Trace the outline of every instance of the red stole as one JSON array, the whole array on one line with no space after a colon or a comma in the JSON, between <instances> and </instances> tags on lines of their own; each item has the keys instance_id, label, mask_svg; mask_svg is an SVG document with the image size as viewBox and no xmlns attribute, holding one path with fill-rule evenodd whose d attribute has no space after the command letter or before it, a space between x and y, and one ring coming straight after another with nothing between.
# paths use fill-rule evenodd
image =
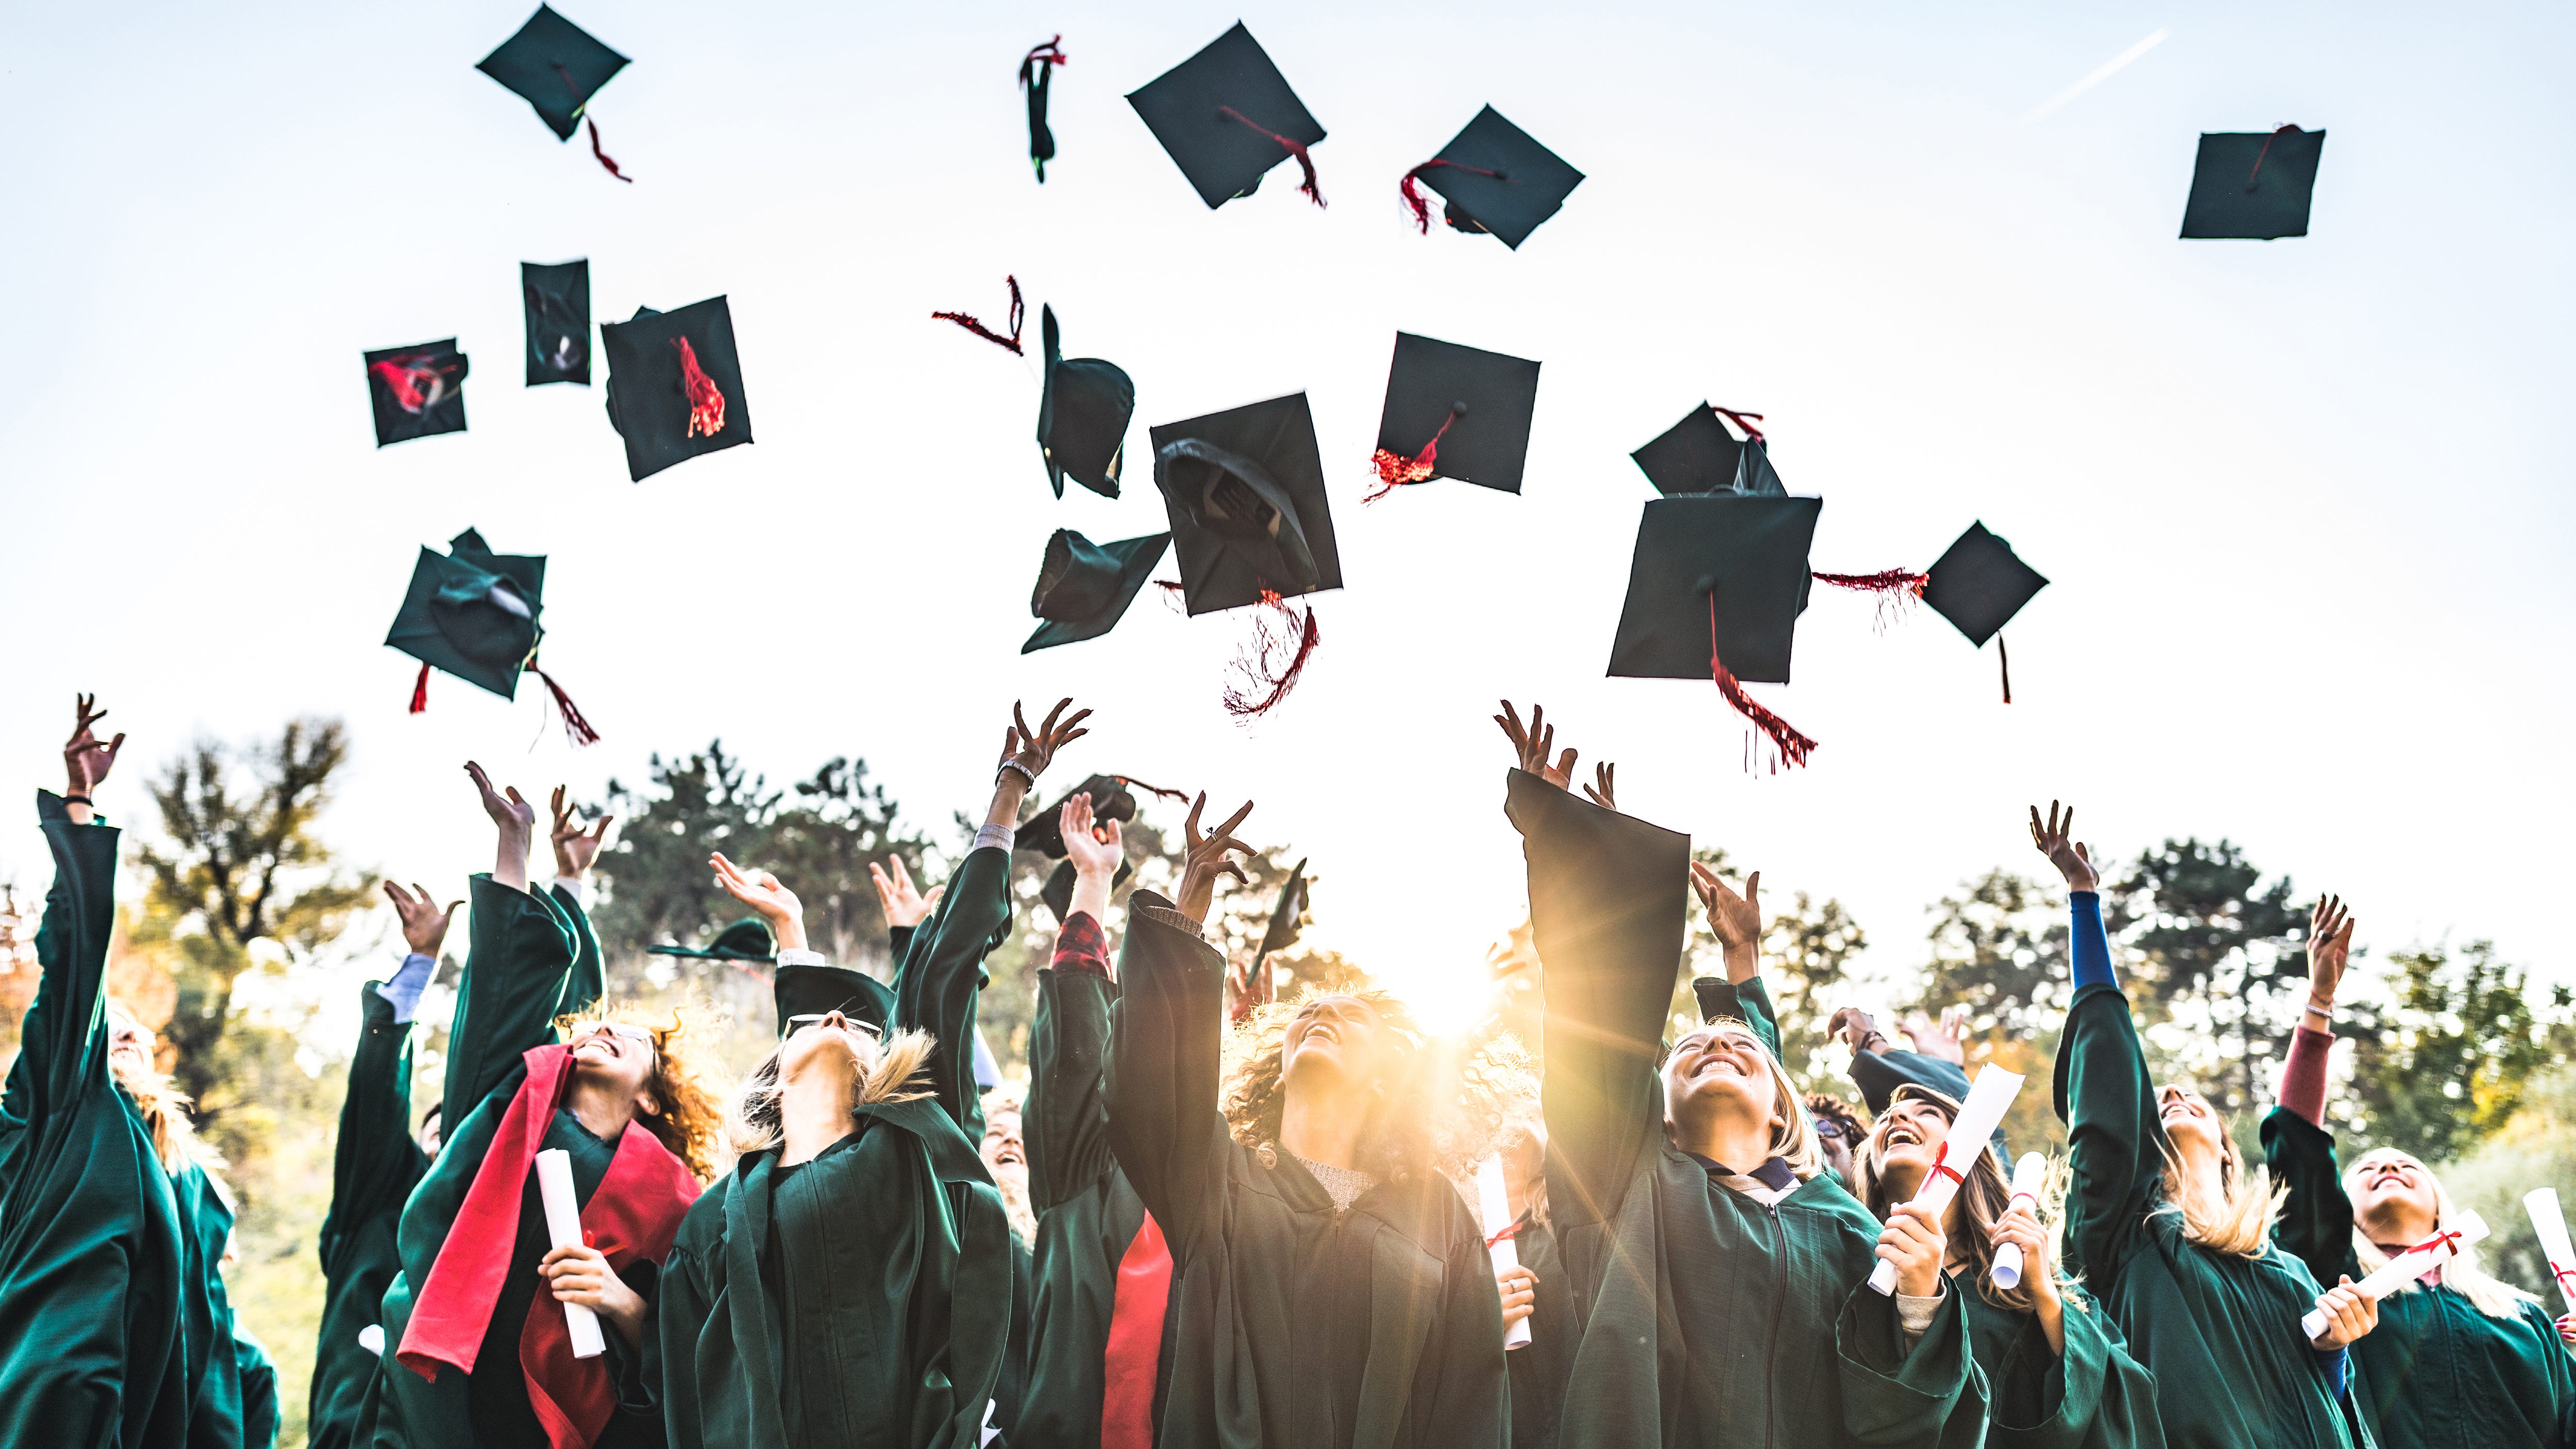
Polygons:
<instances>
[{"instance_id":1,"label":"red stole","mask_svg":"<svg viewBox=\"0 0 2576 1449\"><path fill-rule=\"evenodd\" d=\"M1153 1442L1153 1403L1157 1382L1162 1334L1174 1264L1158 1222L1148 1213L1119 1263L1113 1298L1113 1308L1104 1355L1104 1386L1101 1449L1149 1449Z\"/></svg>"},{"instance_id":2,"label":"red stole","mask_svg":"<svg viewBox=\"0 0 2576 1449\"><path fill-rule=\"evenodd\" d=\"M571 1048L557 1044L525 1052L527 1076L504 1115L416 1299L396 1360L434 1382L441 1365L471 1373L514 1253L525 1186L537 1151L571 1080ZM702 1190L692 1171L646 1129L623 1132L609 1170L580 1213L586 1241L602 1251L614 1271L638 1260L663 1261L687 1211ZM561 1303L540 1288L520 1336L520 1362L531 1404L554 1449L588 1449L614 1414L617 1396L604 1359L575 1360Z\"/></svg>"}]
</instances>

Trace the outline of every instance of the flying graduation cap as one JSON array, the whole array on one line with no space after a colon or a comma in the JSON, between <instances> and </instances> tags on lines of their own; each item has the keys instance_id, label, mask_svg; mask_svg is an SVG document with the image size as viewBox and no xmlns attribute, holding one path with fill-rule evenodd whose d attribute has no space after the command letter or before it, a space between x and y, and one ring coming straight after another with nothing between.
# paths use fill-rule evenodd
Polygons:
<instances>
[{"instance_id":1,"label":"flying graduation cap","mask_svg":"<svg viewBox=\"0 0 2576 1449\"><path fill-rule=\"evenodd\" d=\"M1128 609L1170 542L1169 532L1096 545L1075 530L1058 529L1048 541L1031 603L1032 615L1044 622L1022 647L1022 654L1097 637L1110 631Z\"/></svg>"},{"instance_id":2,"label":"flying graduation cap","mask_svg":"<svg viewBox=\"0 0 2576 1449\"><path fill-rule=\"evenodd\" d=\"M1124 438L1134 411L1134 386L1129 376L1115 364L1096 358L1065 359L1061 354L1059 328L1050 306L1042 305L1043 387L1037 435L1055 496L1061 499L1066 476L1103 497L1119 497Z\"/></svg>"},{"instance_id":3,"label":"flying graduation cap","mask_svg":"<svg viewBox=\"0 0 2576 1449\"><path fill-rule=\"evenodd\" d=\"M1320 207L1324 205L1309 150L1327 135L1241 21L1189 59L1126 97L1211 210L1254 191L1270 168L1293 156L1304 175L1300 190Z\"/></svg>"},{"instance_id":4,"label":"flying graduation cap","mask_svg":"<svg viewBox=\"0 0 2576 1449\"><path fill-rule=\"evenodd\" d=\"M720 295L664 314L644 307L626 322L603 324L601 341L609 372L605 404L612 424L624 440L631 481L638 481L690 458L753 441L727 298Z\"/></svg>"},{"instance_id":5,"label":"flying graduation cap","mask_svg":"<svg viewBox=\"0 0 2576 1449\"><path fill-rule=\"evenodd\" d=\"M421 661L409 713L425 712L429 675L433 666L508 699L513 699L521 673L537 673L554 700L575 743L590 744L600 738L557 683L537 665L535 655L545 632L541 623L546 557L494 554L476 529L469 528L453 538L447 555L422 547L404 600L385 643Z\"/></svg>"},{"instance_id":6,"label":"flying graduation cap","mask_svg":"<svg viewBox=\"0 0 2576 1449\"><path fill-rule=\"evenodd\" d=\"M2000 633L2002 627L2050 581L2017 557L2007 541L1987 530L1981 521L1973 523L1928 570L1920 593L1924 603L1950 621L1978 649L1991 637L1997 642L2004 704L2011 703L2008 657Z\"/></svg>"},{"instance_id":7,"label":"flying graduation cap","mask_svg":"<svg viewBox=\"0 0 2576 1449\"><path fill-rule=\"evenodd\" d=\"M569 140L578 122L587 122L593 155L613 177L632 182L601 149L597 123L586 115L588 100L630 61L543 4L518 31L481 61L476 67L527 101L560 142Z\"/></svg>"},{"instance_id":8,"label":"flying graduation cap","mask_svg":"<svg viewBox=\"0 0 2576 1449\"><path fill-rule=\"evenodd\" d=\"M1808 555L1822 502L1820 498L1715 493L1651 499L1644 505L1627 593L1607 673L1614 677L1707 679L1715 682L1723 697L1769 737L1785 765L1801 765L1817 744L1745 694L1743 682L1789 683L1794 625L1806 606L1811 583Z\"/></svg>"},{"instance_id":9,"label":"flying graduation cap","mask_svg":"<svg viewBox=\"0 0 2576 1449\"><path fill-rule=\"evenodd\" d=\"M1056 146L1046 119L1052 68L1070 62L1060 48L1060 32L1048 42L1030 49L1021 63L1018 80L1025 94L1031 160L1039 183L1043 185L1045 163L1056 156Z\"/></svg>"},{"instance_id":10,"label":"flying graduation cap","mask_svg":"<svg viewBox=\"0 0 2576 1449\"><path fill-rule=\"evenodd\" d=\"M589 278L585 259L554 265L522 263L523 304L527 337L526 386L555 383L589 384L591 355Z\"/></svg>"},{"instance_id":11,"label":"flying graduation cap","mask_svg":"<svg viewBox=\"0 0 2576 1449\"><path fill-rule=\"evenodd\" d=\"M2285 125L2269 133L2205 133L2200 136L2195 170L2180 234L2183 239L2272 239L2307 235L2311 203L2325 132Z\"/></svg>"},{"instance_id":12,"label":"flying graduation cap","mask_svg":"<svg viewBox=\"0 0 2576 1449\"><path fill-rule=\"evenodd\" d=\"M1784 495L1786 489L1767 459L1767 438L1755 425L1764 415L1723 408L1704 402L1681 421L1630 455L1658 491L1667 496L1721 493ZM1726 420L1732 420L1747 436L1740 441L1728 430Z\"/></svg>"},{"instance_id":13,"label":"flying graduation cap","mask_svg":"<svg viewBox=\"0 0 2576 1449\"><path fill-rule=\"evenodd\" d=\"M1399 486L1441 477L1456 478L1514 494L1520 492L1541 363L1401 332L1397 334L1373 464L1380 481L1364 501L1373 501Z\"/></svg>"},{"instance_id":14,"label":"flying graduation cap","mask_svg":"<svg viewBox=\"0 0 2576 1449\"><path fill-rule=\"evenodd\" d=\"M1309 860L1301 858L1281 890L1250 969L1246 974L1247 991L1236 1009L1238 1020L1256 1007L1275 999L1276 983L1266 961L1269 956L1295 943L1301 934L1307 902L1307 884L1304 873Z\"/></svg>"},{"instance_id":15,"label":"flying graduation cap","mask_svg":"<svg viewBox=\"0 0 2576 1449\"><path fill-rule=\"evenodd\" d=\"M767 923L756 915L735 921L724 928L701 949L668 944L658 944L646 947L647 953L689 959L717 960L744 963L773 964L776 956L775 937Z\"/></svg>"},{"instance_id":16,"label":"flying graduation cap","mask_svg":"<svg viewBox=\"0 0 2576 1449\"><path fill-rule=\"evenodd\" d=\"M440 341L364 353L364 359L378 447L422 437L467 430L461 386L468 372L468 359L456 349L455 337Z\"/></svg>"},{"instance_id":17,"label":"flying graduation cap","mask_svg":"<svg viewBox=\"0 0 2576 1449\"><path fill-rule=\"evenodd\" d=\"M1452 230L1489 232L1514 250L1541 224L1554 215L1584 176L1488 105L1436 156L1406 172L1399 189L1419 231L1429 231L1429 204L1417 187L1426 185L1446 199L1444 218Z\"/></svg>"},{"instance_id":18,"label":"flying graduation cap","mask_svg":"<svg viewBox=\"0 0 2576 1449\"><path fill-rule=\"evenodd\" d=\"M1063 807L1075 794L1090 796L1095 825L1134 820L1138 811L1135 789L1174 799L1186 798L1175 792L1112 775L1094 775L1016 828L1013 845L1015 850L1031 850L1061 862L1041 888L1041 898L1060 923L1068 917L1076 874L1067 856L1061 818ZM1113 889L1132 875L1132 867L1123 859L1113 879Z\"/></svg>"}]
</instances>

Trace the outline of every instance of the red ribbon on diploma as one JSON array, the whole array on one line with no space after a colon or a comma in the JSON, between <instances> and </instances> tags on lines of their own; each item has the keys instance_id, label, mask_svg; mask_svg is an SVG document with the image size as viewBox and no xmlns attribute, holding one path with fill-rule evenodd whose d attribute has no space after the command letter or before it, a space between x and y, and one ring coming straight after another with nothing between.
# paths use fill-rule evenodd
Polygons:
<instances>
[{"instance_id":1,"label":"red ribbon on diploma","mask_svg":"<svg viewBox=\"0 0 2576 1449\"><path fill-rule=\"evenodd\" d=\"M1946 1139L1936 1155L1935 1162L1930 1170L1930 1176L1937 1177L1947 1176L1957 1186L1964 1188L1964 1178L1958 1170L1949 1166L1946 1161L1949 1143Z\"/></svg>"},{"instance_id":2,"label":"red ribbon on diploma","mask_svg":"<svg viewBox=\"0 0 2576 1449\"><path fill-rule=\"evenodd\" d=\"M2576 1265L2563 1264L2551 1259L2550 1265L2552 1274L2564 1293L2572 1299L2576 1299Z\"/></svg>"},{"instance_id":3,"label":"red ribbon on diploma","mask_svg":"<svg viewBox=\"0 0 2576 1449\"><path fill-rule=\"evenodd\" d=\"M2447 1246L2455 1257L2463 1234L2459 1230L2447 1232L2438 1232L2432 1237L2407 1249L2409 1253L2433 1251Z\"/></svg>"},{"instance_id":4,"label":"red ribbon on diploma","mask_svg":"<svg viewBox=\"0 0 2576 1449\"><path fill-rule=\"evenodd\" d=\"M1512 1223L1494 1233L1486 1238L1485 1244L1489 1250L1493 1247L1516 1238L1524 1219L1515 1219Z\"/></svg>"}]
</instances>

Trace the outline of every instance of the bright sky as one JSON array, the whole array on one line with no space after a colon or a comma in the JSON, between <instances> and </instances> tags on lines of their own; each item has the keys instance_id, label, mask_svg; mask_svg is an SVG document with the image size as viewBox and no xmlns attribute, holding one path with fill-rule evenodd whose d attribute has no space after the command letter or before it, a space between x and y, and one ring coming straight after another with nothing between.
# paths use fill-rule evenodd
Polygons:
<instances>
[{"instance_id":1,"label":"bright sky","mask_svg":"<svg viewBox=\"0 0 2576 1449\"><path fill-rule=\"evenodd\" d=\"M18 626L0 741L22 784L55 785L74 690L96 689L134 740L102 806L135 820L149 771L194 736L264 735L296 711L346 717L356 757L327 832L356 863L451 887L490 858L463 759L535 794L561 779L585 793L716 735L778 779L856 753L929 825L980 804L1010 701L1075 693L1100 711L1052 787L1099 768L1260 802L1247 831L1312 854L1326 882L1317 937L1402 980L1468 972L1522 906L1493 701L1542 699L1586 758L1619 761L1622 805L1857 912L1883 972L1919 961L1926 904L1994 862L2032 869L2022 807L2062 795L2103 854L2196 832L2356 901L2365 944L2483 936L2562 980L2571 649L2570 356L2575 13L2556 6L1619 5L917 7L569 2L567 15L636 60L593 103L622 186L472 66L527 16L526 0L429 7L14 7L0 69L13 224L0 230L12 345L0 350L0 603ZM1978 518L2056 582L2010 627L2016 704L1998 703L1995 662L1927 612L1879 635L1866 600L1820 595L1798 631L1795 685L1756 692L1823 745L1804 773L1748 779L1741 723L1706 685L1602 678L1646 484L1626 455L1703 399L1768 413L1773 460L1793 491L1824 496L1818 568L1922 567ZM1315 408L1349 588L1319 597L1324 646L1286 706L1248 730L1221 711L1222 672L1250 621L1182 617L1148 596L1108 638L1023 658L1028 589L1052 528L1110 540L1164 529L1144 428L1302 389ZM758 441L630 485L597 389L519 387L517 263L587 256L599 320L729 294ZM381 645L417 550L472 524L501 551L549 554L546 661L607 739L573 753L528 686L513 706L441 675L425 717L406 717L414 663ZM1399 328L1545 361L1525 495L1444 482L1361 507L1392 336ZM1207 212L1122 99L1242 17L1325 126L1318 212L1279 169L1256 196ZM1069 352L1118 361L1139 389L1125 498L1050 497L1033 440L1035 370L926 314L1001 311L1006 272L1063 319ZM1395 184L1488 101L1590 176L1523 249L1404 223ZM2327 128L2311 237L2265 244L2175 239L2199 131ZM472 358L468 433L374 449L359 353L455 335ZM1013 73L1022 50L1062 31L1054 165L1033 183ZM42 889L41 839L0 833L0 875Z\"/></svg>"}]
</instances>

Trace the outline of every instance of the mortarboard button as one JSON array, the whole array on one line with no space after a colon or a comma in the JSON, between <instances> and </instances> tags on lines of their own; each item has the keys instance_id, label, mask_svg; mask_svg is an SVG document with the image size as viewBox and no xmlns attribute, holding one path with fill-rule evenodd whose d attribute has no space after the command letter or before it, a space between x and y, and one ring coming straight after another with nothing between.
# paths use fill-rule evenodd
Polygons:
<instances>
[{"instance_id":1,"label":"mortarboard button","mask_svg":"<svg viewBox=\"0 0 2576 1449\"><path fill-rule=\"evenodd\" d=\"M1614 677L1712 679L1726 699L1769 735L1787 764L1800 764L1816 744L1743 693L1741 682L1789 683L1794 628L1810 589L1809 551L1822 502L1819 498L1716 493L1649 500L1641 517L1627 593L1607 673Z\"/></svg>"},{"instance_id":2,"label":"mortarboard button","mask_svg":"<svg viewBox=\"0 0 2576 1449\"><path fill-rule=\"evenodd\" d=\"M1045 371L1037 436L1056 497L1061 498L1065 476L1110 499L1119 497L1124 438L1134 410L1134 386L1128 375L1113 363L1094 358L1064 359L1061 355L1059 329L1050 307L1041 305Z\"/></svg>"},{"instance_id":3,"label":"mortarboard button","mask_svg":"<svg viewBox=\"0 0 2576 1449\"><path fill-rule=\"evenodd\" d=\"M1717 493L1785 494L1785 487L1768 461L1766 435L1755 425L1764 415L1721 408L1705 402L1678 423L1630 455L1658 491L1668 496ZM1748 435L1743 441L1735 438L1721 419L1731 420Z\"/></svg>"},{"instance_id":4,"label":"mortarboard button","mask_svg":"<svg viewBox=\"0 0 2576 1449\"><path fill-rule=\"evenodd\" d=\"M364 357L378 447L426 436L465 431L467 426L460 387L468 372L468 359L456 350L455 337L415 346L367 352Z\"/></svg>"},{"instance_id":5,"label":"mortarboard button","mask_svg":"<svg viewBox=\"0 0 2576 1449\"><path fill-rule=\"evenodd\" d=\"M1303 171L1302 193L1323 206L1309 150L1326 136L1271 60L1240 21L1190 58L1126 97L1211 210L1254 189L1273 166L1293 155Z\"/></svg>"},{"instance_id":6,"label":"mortarboard button","mask_svg":"<svg viewBox=\"0 0 2576 1449\"><path fill-rule=\"evenodd\" d=\"M1987 530L1981 522L1973 523L1926 573L1922 602L1946 618L1979 649L1991 637L1997 639L2004 703L2011 703L2007 657L1999 635L2002 627L2050 581L2017 557L2007 541Z\"/></svg>"},{"instance_id":7,"label":"mortarboard button","mask_svg":"<svg viewBox=\"0 0 2576 1449\"><path fill-rule=\"evenodd\" d=\"M554 265L522 263L523 303L527 337L526 386L554 383L589 384L591 355L589 279L586 259Z\"/></svg>"},{"instance_id":8,"label":"mortarboard button","mask_svg":"<svg viewBox=\"0 0 2576 1449\"><path fill-rule=\"evenodd\" d=\"M606 403L610 419L624 440L631 480L637 481L690 458L753 441L727 297L718 296L665 313L642 307L628 322L603 324L601 346L609 368Z\"/></svg>"},{"instance_id":9,"label":"mortarboard button","mask_svg":"<svg viewBox=\"0 0 2576 1449\"><path fill-rule=\"evenodd\" d=\"M2205 133L2200 136L2194 175L2180 234L2185 239L2273 239L2308 235L2312 195L2326 132L2285 125L2269 133Z\"/></svg>"},{"instance_id":10,"label":"mortarboard button","mask_svg":"<svg viewBox=\"0 0 2576 1449\"><path fill-rule=\"evenodd\" d=\"M586 112L589 100L630 61L542 3L521 29L478 63L477 68L527 101L559 140L568 140ZM631 182L601 150L596 122L589 125L593 154L612 175Z\"/></svg>"},{"instance_id":11,"label":"mortarboard button","mask_svg":"<svg viewBox=\"0 0 2576 1449\"><path fill-rule=\"evenodd\" d=\"M1488 231L1515 251L1533 230L1557 212L1570 193L1585 177L1487 105L1437 156L1405 173L1399 189L1421 232L1429 231L1429 204L1417 188L1417 182L1439 193L1448 202L1443 213L1453 229Z\"/></svg>"},{"instance_id":12,"label":"mortarboard button","mask_svg":"<svg viewBox=\"0 0 2576 1449\"><path fill-rule=\"evenodd\" d=\"M1095 545L1078 532L1060 528L1049 538L1032 598L1032 614L1045 622L1022 647L1022 654L1100 636L1110 631L1127 610L1171 541L1165 533Z\"/></svg>"},{"instance_id":13,"label":"mortarboard button","mask_svg":"<svg viewBox=\"0 0 2576 1449\"><path fill-rule=\"evenodd\" d=\"M1365 501L1380 498L1397 486L1446 476L1517 494L1522 483L1540 368L1537 362L1400 332L1396 340L1373 465L1380 481Z\"/></svg>"}]
</instances>

